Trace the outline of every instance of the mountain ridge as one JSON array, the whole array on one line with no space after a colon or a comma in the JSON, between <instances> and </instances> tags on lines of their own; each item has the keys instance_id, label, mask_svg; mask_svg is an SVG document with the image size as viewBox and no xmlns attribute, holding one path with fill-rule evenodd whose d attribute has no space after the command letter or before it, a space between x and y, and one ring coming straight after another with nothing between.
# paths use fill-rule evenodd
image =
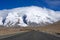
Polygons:
<instances>
[{"instance_id":1,"label":"mountain ridge","mask_svg":"<svg viewBox=\"0 0 60 40\"><path fill-rule=\"evenodd\" d=\"M7 11L7 12L5 13L5 11L3 12L3 14L2 13L0 13L1 18L0 19L1 22L0 22L1 24L0 25L4 25L5 26L7 25L9 26L10 25L28 26L28 25L33 25L34 24L34 25L37 25L37 24L41 26L41 25L44 25L44 24L47 25L47 24L53 24L54 22L56 22L60 20L60 13L57 12L49 9L38 7L37 6L30 6L30 7L21 7L21 8L15 8L15 9L11 9ZM5 13L4 17L2 16L1 15L3 15ZM8 15L6 16L6 15ZM3 22L2 21L3 20ZM3 23L4 22L4 23Z\"/></svg>"}]
</instances>

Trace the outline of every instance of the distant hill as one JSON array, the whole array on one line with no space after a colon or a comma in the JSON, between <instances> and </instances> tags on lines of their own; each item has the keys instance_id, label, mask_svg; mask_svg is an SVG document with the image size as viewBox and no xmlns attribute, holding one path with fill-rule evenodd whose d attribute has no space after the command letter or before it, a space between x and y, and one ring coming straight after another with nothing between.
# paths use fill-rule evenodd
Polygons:
<instances>
[{"instance_id":1,"label":"distant hill","mask_svg":"<svg viewBox=\"0 0 60 40\"><path fill-rule=\"evenodd\" d=\"M41 27L35 28L37 30L50 33L60 33L60 21L59 21L57 22L56 22L52 24Z\"/></svg>"}]
</instances>

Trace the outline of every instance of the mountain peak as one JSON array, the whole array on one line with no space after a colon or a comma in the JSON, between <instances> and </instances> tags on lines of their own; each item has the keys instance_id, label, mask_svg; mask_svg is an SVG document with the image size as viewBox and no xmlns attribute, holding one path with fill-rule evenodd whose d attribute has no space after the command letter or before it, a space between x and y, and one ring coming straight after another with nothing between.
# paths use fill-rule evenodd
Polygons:
<instances>
[{"instance_id":1,"label":"mountain peak","mask_svg":"<svg viewBox=\"0 0 60 40\"><path fill-rule=\"evenodd\" d=\"M59 18L60 18L60 16L57 16L60 15L60 13L59 12L53 11L54 10L46 9L46 8L42 8L37 6L29 6L29 7L19 7L19 8L9 9L9 11L7 10L7 12L5 13L5 11L3 9L2 12L0 14L3 19L3 20L5 19L5 21L3 25L20 25L20 26L28 26L28 25L33 25L34 24L34 25L40 25L41 26L41 25L44 25L44 24L47 25L49 23L49 24L53 24L55 22L59 21L60 19ZM4 12L3 11L4 11ZM3 13L2 13L3 12ZM5 14L5 15L4 14ZM2 16L3 15L3 16ZM2 21L1 22L2 22Z\"/></svg>"}]
</instances>

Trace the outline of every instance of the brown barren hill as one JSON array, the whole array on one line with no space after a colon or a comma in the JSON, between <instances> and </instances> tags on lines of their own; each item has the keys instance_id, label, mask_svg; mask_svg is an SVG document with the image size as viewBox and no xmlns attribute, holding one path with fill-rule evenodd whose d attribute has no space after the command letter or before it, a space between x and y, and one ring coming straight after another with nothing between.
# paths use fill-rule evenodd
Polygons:
<instances>
[{"instance_id":1,"label":"brown barren hill","mask_svg":"<svg viewBox=\"0 0 60 40\"><path fill-rule=\"evenodd\" d=\"M49 33L53 34L56 33L60 34L60 21L58 22L56 22L52 24L41 27L42 26L36 27L30 27L32 26L24 27L0 27L0 35L4 35L17 33L20 32L24 32L33 30L38 31Z\"/></svg>"},{"instance_id":2,"label":"brown barren hill","mask_svg":"<svg viewBox=\"0 0 60 40\"><path fill-rule=\"evenodd\" d=\"M60 33L60 21L58 22L56 22L52 24L44 26L45 27L38 27L34 29L44 32L51 33Z\"/></svg>"}]
</instances>

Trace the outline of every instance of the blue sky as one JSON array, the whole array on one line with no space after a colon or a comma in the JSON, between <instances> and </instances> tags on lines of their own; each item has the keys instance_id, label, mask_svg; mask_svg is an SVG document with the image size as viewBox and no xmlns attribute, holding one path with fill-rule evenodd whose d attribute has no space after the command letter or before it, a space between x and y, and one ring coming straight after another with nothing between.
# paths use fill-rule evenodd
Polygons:
<instances>
[{"instance_id":1,"label":"blue sky","mask_svg":"<svg viewBox=\"0 0 60 40\"><path fill-rule=\"evenodd\" d=\"M29 6L36 6L45 7L53 10L60 11L60 0L0 0L0 10L4 9L8 9L20 7Z\"/></svg>"}]
</instances>

